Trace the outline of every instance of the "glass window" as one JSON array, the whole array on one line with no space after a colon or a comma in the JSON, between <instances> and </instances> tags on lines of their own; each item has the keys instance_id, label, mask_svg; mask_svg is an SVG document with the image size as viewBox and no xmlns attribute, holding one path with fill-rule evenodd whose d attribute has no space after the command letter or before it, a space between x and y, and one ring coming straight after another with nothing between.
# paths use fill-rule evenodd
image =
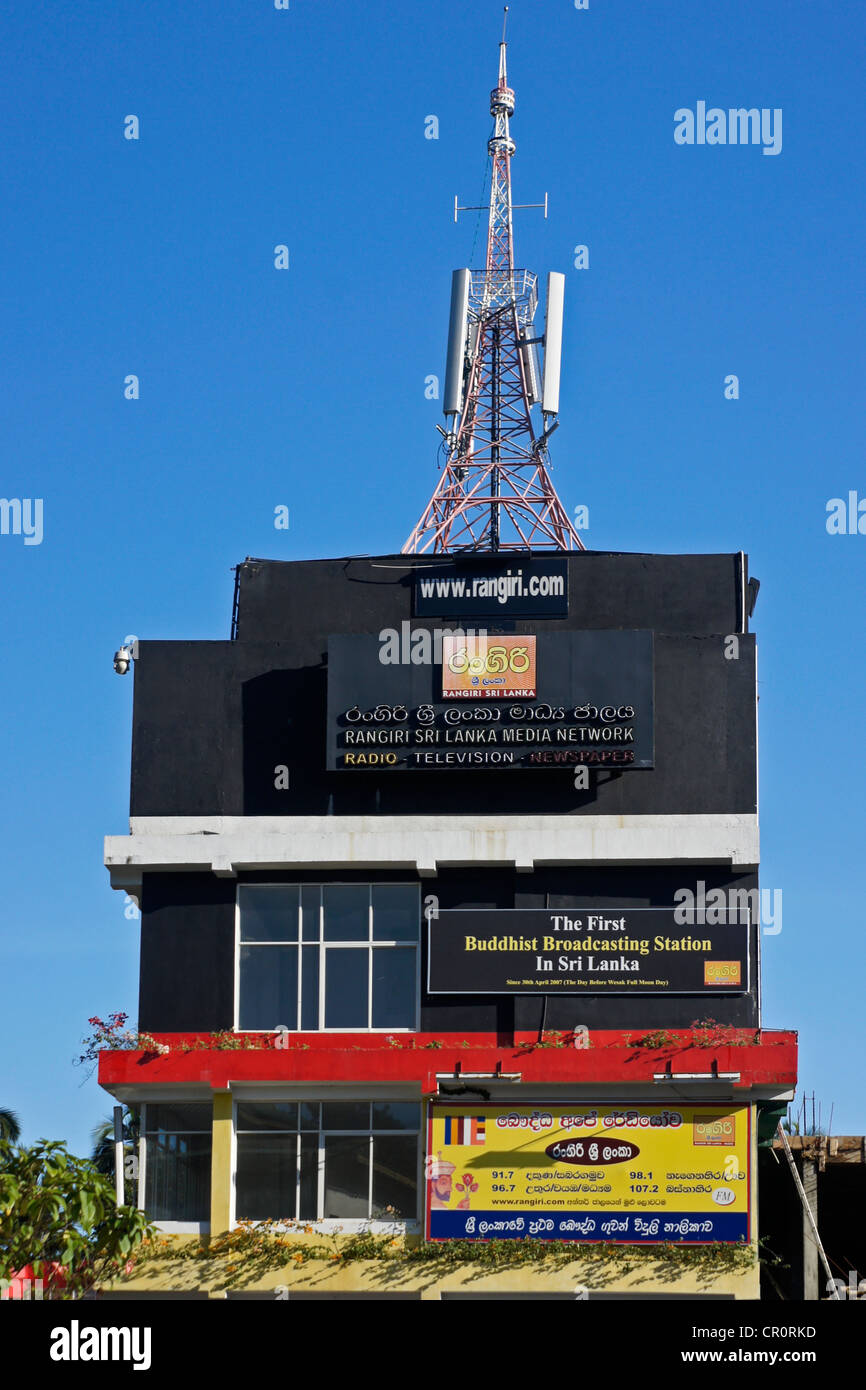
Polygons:
<instances>
[{"instance_id":1,"label":"glass window","mask_svg":"<svg viewBox=\"0 0 866 1390\"><path fill-rule=\"evenodd\" d=\"M389 949L380 947L373 950L373 994L372 1027L378 1029L389 1028L410 1029L414 1027L415 1017L415 998L416 952L411 948L399 948Z\"/></svg>"},{"instance_id":2,"label":"glass window","mask_svg":"<svg viewBox=\"0 0 866 1390\"><path fill-rule=\"evenodd\" d=\"M373 884L372 889L373 923L373 940L417 941L419 935L420 917L420 903L418 886L411 884Z\"/></svg>"},{"instance_id":3,"label":"glass window","mask_svg":"<svg viewBox=\"0 0 866 1390\"><path fill-rule=\"evenodd\" d=\"M370 933L369 919L370 889L369 884L325 884L322 889L324 940L332 942L341 941L368 941Z\"/></svg>"},{"instance_id":4,"label":"glass window","mask_svg":"<svg viewBox=\"0 0 866 1390\"><path fill-rule=\"evenodd\" d=\"M210 1199L212 1105L208 1102L182 1103L148 1103L145 1108L144 1140L145 1158L145 1209L152 1220L195 1223L209 1221Z\"/></svg>"},{"instance_id":5,"label":"glass window","mask_svg":"<svg viewBox=\"0 0 866 1390\"><path fill-rule=\"evenodd\" d=\"M302 958L301 1029L307 1031L315 1031L318 1027L320 1007L319 992L320 962L320 946L306 946L301 947Z\"/></svg>"},{"instance_id":6,"label":"glass window","mask_svg":"<svg viewBox=\"0 0 866 1390\"><path fill-rule=\"evenodd\" d=\"M298 1105L294 1102L267 1102L259 1103L239 1102L237 1108L237 1131L262 1130L295 1130L298 1126Z\"/></svg>"},{"instance_id":7,"label":"glass window","mask_svg":"<svg viewBox=\"0 0 866 1390\"><path fill-rule=\"evenodd\" d=\"M373 1136L373 1171L371 1213L372 1219L413 1219L417 1209L417 1137L405 1135L388 1134Z\"/></svg>"},{"instance_id":8,"label":"glass window","mask_svg":"<svg viewBox=\"0 0 866 1390\"><path fill-rule=\"evenodd\" d=\"M298 1219L310 1221L318 1219L319 1203L318 1195L319 1187L319 1169L320 1165L318 1132L310 1134L300 1133L300 1171L298 1189Z\"/></svg>"},{"instance_id":9,"label":"glass window","mask_svg":"<svg viewBox=\"0 0 866 1390\"><path fill-rule=\"evenodd\" d=\"M319 1124L320 1107L318 1103L305 1102L301 1102L300 1107L300 1126L301 1130L318 1130Z\"/></svg>"},{"instance_id":10,"label":"glass window","mask_svg":"<svg viewBox=\"0 0 866 1390\"><path fill-rule=\"evenodd\" d=\"M367 1218L369 1214L369 1178L370 1136L358 1137L328 1135L324 1139L325 1171L325 1182L323 1218Z\"/></svg>"},{"instance_id":11,"label":"glass window","mask_svg":"<svg viewBox=\"0 0 866 1390\"><path fill-rule=\"evenodd\" d=\"M146 1107L145 1133L150 1134L161 1131L176 1132L211 1132L212 1120L212 1105L208 1102L190 1102L188 1103L148 1103Z\"/></svg>"},{"instance_id":12,"label":"glass window","mask_svg":"<svg viewBox=\"0 0 866 1390\"><path fill-rule=\"evenodd\" d=\"M238 900L241 912L241 939L247 941L273 942L278 941L298 941L298 923L299 889L297 885L256 885L239 885Z\"/></svg>"},{"instance_id":13,"label":"glass window","mask_svg":"<svg viewBox=\"0 0 866 1390\"><path fill-rule=\"evenodd\" d=\"M418 1104L410 1102L374 1102L372 1108L372 1130L405 1130L418 1131L420 1127L420 1113Z\"/></svg>"},{"instance_id":14,"label":"glass window","mask_svg":"<svg viewBox=\"0 0 866 1390\"><path fill-rule=\"evenodd\" d=\"M318 942L320 938L320 921L321 885L301 885L302 939L306 942Z\"/></svg>"},{"instance_id":15,"label":"glass window","mask_svg":"<svg viewBox=\"0 0 866 1390\"><path fill-rule=\"evenodd\" d=\"M333 884L241 885L238 890L240 928L238 1026L242 1030L271 1031L282 1025L291 1031L396 1029L412 1030L417 1022L420 903L419 884Z\"/></svg>"},{"instance_id":16,"label":"glass window","mask_svg":"<svg viewBox=\"0 0 866 1390\"><path fill-rule=\"evenodd\" d=\"M298 1003L298 948L294 947L242 945L240 949L240 976L239 1027L243 1030L273 1030L281 1024L293 1031L297 1029Z\"/></svg>"},{"instance_id":17,"label":"glass window","mask_svg":"<svg viewBox=\"0 0 866 1390\"><path fill-rule=\"evenodd\" d=\"M333 1219L416 1220L418 1211L417 1170L421 1120L420 1105L410 1102L325 1101L319 1102L239 1102L237 1109L237 1137L236 1214L238 1219L307 1220Z\"/></svg>"},{"instance_id":18,"label":"glass window","mask_svg":"<svg viewBox=\"0 0 866 1390\"><path fill-rule=\"evenodd\" d=\"M265 1220L286 1220L295 1219L297 1199L297 1136L293 1133L238 1133L237 1142L236 1216L240 1219Z\"/></svg>"},{"instance_id":19,"label":"glass window","mask_svg":"<svg viewBox=\"0 0 866 1390\"><path fill-rule=\"evenodd\" d=\"M211 1133L171 1133L160 1131L146 1136L145 1177L145 1210L153 1221L206 1222L210 1215Z\"/></svg>"},{"instance_id":20,"label":"glass window","mask_svg":"<svg viewBox=\"0 0 866 1390\"><path fill-rule=\"evenodd\" d=\"M365 1029L369 1027L368 1012L368 954L367 950L332 948L325 952L325 1028L330 1029Z\"/></svg>"},{"instance_id":21,"label":"glass window","mask_svg":"<svg viewBox=\"0 0 866 1390\"><path fill-rule=\"evenodd\" d=\"M337 1102L322 1102L322 1129L336 1131L355 1130L370 1131L370 1106L368 1102L341 1101Z\"/></svg>"}]
</instances>

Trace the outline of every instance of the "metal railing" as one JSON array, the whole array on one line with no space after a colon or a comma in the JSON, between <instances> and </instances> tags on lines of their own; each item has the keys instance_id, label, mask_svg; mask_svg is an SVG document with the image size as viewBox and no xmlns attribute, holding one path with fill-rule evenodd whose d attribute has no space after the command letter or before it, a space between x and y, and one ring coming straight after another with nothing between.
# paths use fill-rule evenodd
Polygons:
<instances>
[{"instance_id":1,"label":"metal railing","mask_svg":"<svg viewBox=\"0 0 866 1390\"><path fill-rule=\"evenodd\" d=\"M514 303L518 323L525 327L532 322L537 304L537 276L527 269L515 269L503 272L470 271L470 306L477 318L492 310L500 309Z\"/></svg>"}]
</instances>

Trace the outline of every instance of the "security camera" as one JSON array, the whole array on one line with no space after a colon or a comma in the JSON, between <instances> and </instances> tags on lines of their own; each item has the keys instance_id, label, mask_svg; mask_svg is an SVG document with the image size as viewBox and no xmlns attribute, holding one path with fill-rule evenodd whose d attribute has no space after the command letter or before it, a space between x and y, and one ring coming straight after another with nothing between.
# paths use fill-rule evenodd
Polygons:
<instances>
[{"instance_id":1,"label":"security camera","mask_svg":"<svg viewBox=\"0 0 866 1390\"><path fill-rule=\"evenodd\" d=\"M122 644L115 653L113 659L114 671L122 676L128 672L131 662L138 658L138 638L134 635L127 635L124 639Z\"/></svg>"},{"instance_id":2,"label":"security camera","mask_svg":"<svg viewBox=\"0 0 866 1390\"><path fill-rule=\"evenodd\" d=\"M122 675L128 672L133 656L132 647L124 645L119 648L114 654L113 663L115 672Z\"/></svg>"}]
</instances>

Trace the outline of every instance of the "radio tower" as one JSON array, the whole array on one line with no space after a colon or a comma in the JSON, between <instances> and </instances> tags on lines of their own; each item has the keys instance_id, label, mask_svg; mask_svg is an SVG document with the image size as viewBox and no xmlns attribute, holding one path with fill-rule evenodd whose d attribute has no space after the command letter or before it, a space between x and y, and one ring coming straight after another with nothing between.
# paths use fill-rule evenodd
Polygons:
<instances>
[{"instance_id":1,"label":"radio tower","mask_svg":"<svg viewBox=\"0 0 866 1390\"><path fill-rule=\"evenodd\" d=\"M443 432L446 461L442 477L424 513L403 547L403 553L551 550L585 549L557 494L548 471L548 439L557 426L564 276L555 272L548 274L545 334L536 337L533 322L537 299L537 278L531 271L514 268L510 163L516 147L508 130L515 103L514 92L507 84L505 21L499 57L499 82L491 94L490 109L496 123L487 147L492 161L485 270L453 272L450 322L443 410L449 427ZM543 432L536 437L530 409L541 403ZM540 382L537 347L544 343L544 374ZM459 208L455 198L455 213L479 209Z\"/></svg>"}]
</instances>

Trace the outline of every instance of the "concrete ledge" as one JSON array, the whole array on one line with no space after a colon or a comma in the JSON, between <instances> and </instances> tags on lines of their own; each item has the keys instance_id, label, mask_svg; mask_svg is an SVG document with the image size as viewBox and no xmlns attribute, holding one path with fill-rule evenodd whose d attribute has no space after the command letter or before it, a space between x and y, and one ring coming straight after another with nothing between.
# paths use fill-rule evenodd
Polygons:
<instances>
[{"instance_id":1,"label":"concrete ledge","mask_svg":"<svg viewBox=\"0 0 866 1390\"><path fill-rule=\"evenodd\" d=\"M728 813L715 815L557 816L486 816L481 824L475 816L241 817L144 817L131 820L131 835L105 837L105 859L114 887L128 891L144 871L195 870L225 874L248 870L399 868L427 877L439 868L499 865L529 872L535 865L714 864L748 867L760 862L757 815Z\"/></svg>"}]
</instances>

